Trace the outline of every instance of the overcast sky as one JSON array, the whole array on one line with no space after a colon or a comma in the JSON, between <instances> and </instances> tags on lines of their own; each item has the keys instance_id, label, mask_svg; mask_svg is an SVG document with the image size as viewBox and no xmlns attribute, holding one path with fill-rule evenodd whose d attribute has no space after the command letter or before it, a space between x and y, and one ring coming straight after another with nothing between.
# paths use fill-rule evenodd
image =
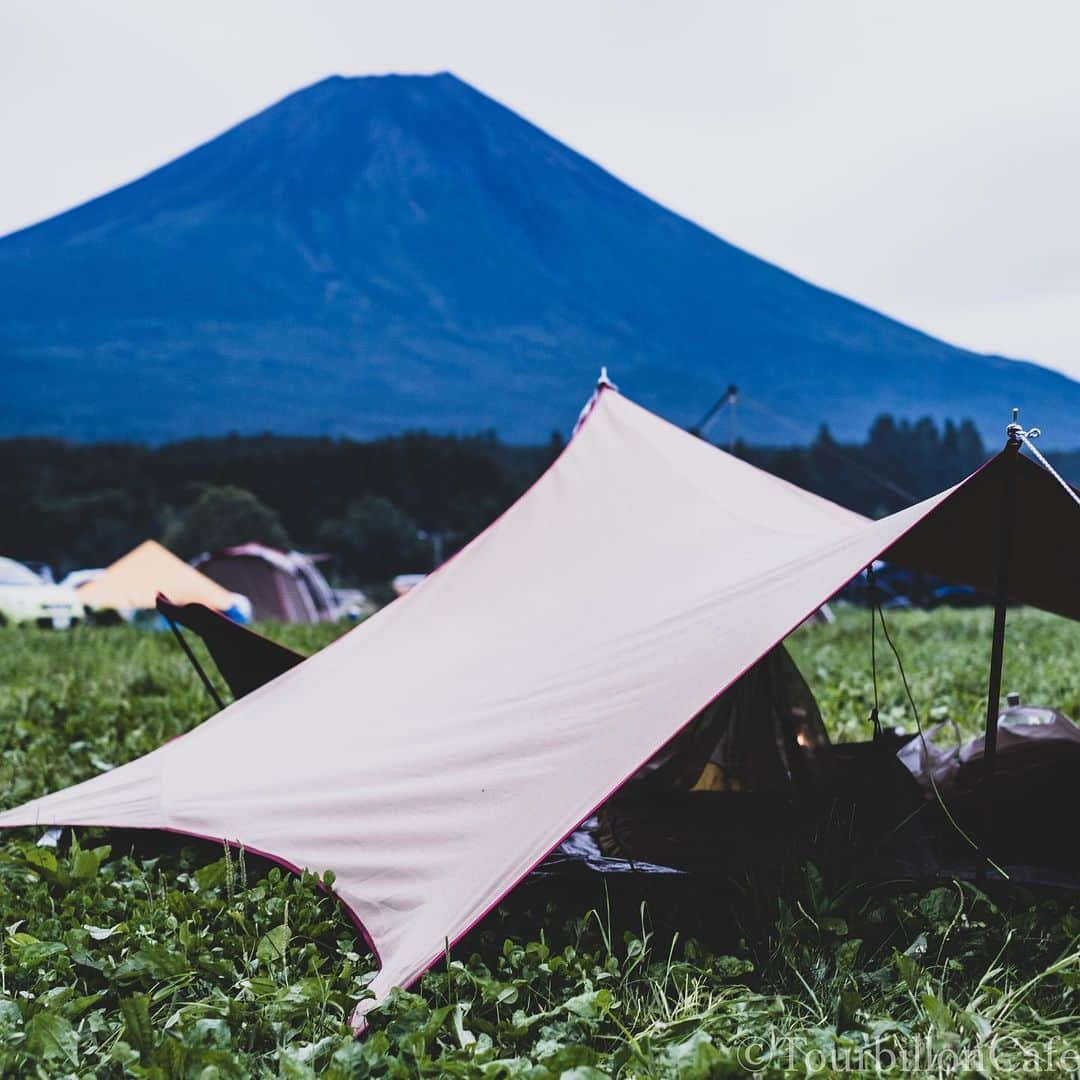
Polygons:
<instances>
[{"instance_id":1,"label":"overcast sky","mask_svg":"<svg viewBox=\"0 0 1080 1080\"><path fill-rule=\"evenodd\" d=\"M319 1L2 0L0 9L0 234L41 219L148 171L301 86L330 74L453 71L659 201L757 255L960 345L1038 361L1080 377L1080 8L1073 0L906 2L607 0Z\"/></svg>"}]
</instances>

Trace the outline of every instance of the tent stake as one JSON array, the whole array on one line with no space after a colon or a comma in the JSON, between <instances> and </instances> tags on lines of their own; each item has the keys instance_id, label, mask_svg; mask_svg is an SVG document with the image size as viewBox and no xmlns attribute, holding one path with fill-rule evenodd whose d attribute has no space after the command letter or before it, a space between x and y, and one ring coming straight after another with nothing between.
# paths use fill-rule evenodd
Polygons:
<instances>
[{"instance_id":1,"label":"tent stake","mask_svg":"<svg viewBox=\"0 0 1080 1080\"><path fill-rule=\"evenodd\" d=\"M1018 410L1013 409L1013 422L1007 427L1006 464L1003 487L1000 526L998 530L998 569L985 726L984 751L983 843L985 856L993 857L995 829L994 822L994 789L998 725L1011 558L1012 554L1016 477L1016 461L1021 443ZM985 878L986 860L980 857L976 875L980 881Z\"/></svg>"}]
</instances>

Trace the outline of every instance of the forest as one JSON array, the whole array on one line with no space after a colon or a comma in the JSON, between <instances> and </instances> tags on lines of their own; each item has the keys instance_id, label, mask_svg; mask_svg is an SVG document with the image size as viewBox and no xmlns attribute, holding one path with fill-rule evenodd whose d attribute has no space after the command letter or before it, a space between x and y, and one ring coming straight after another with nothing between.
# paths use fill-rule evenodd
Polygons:
<instances>
[{"instance_id":1,"label":"forest","mask_svg":"<svg viewBox=\"0 0 1080 1080\"><path fill-rule=\"evenodd\" d=\"M160 539L183 556L248 539L332 554L331 573L342 585L381 582L399 572L427 570L471 539L517 498L561 452L565 440L555 433L544 446L519 446L502 441L492 432L464 437L417 433L365 442L342 439L263 436L189 440L154 447L119 443L82 444L42 438L0 439L0 552L18 559L49 564L57 576L75 568L106 565L149 536ZM995 448L984 447L972 421L947 422L939 428L930 418L911 423L882 414L860 444L838 443L823 425L810 446L733 445L734 452L746 461L873 518L890 513L956 482L980 465ZM1057 456L1056 465L1073 482L1080 473L1080 452Z\"/></svg>"}]
</instances>

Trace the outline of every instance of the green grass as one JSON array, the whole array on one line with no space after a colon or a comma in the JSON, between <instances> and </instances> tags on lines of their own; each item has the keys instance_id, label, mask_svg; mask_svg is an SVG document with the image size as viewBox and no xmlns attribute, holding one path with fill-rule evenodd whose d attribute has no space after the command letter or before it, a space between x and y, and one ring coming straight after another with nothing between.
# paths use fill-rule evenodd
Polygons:
<instances>
[{"instance_id":1,"label":"green grass","mask_svg":"<svg viewBox=\"0 0 1080 1080\"><path fill-rule=\"evenodd\" d=\"M924 724L952 719L966 736L984 730L993 613L987 609L885 613L885 621L910 682L914 700ZM840 618L833 625L804 627L789 639L789 648L812 687L834 741L869 738L868 714L873 698L869 612L842 608ZM1026 704L1050 704L1080 722L1080 625L1031 609L1019 609L1008 616L1002 692L1017 690ZM914 722L893 655L877 623L876 646L881 722L914 731Z\"/></svg>"},{"instance_id":2,"label":"green grass","mask_svg":"<svg viewBox=\"0 0 1080 1080\"><path fill-rule=\"evenodd\" d=\"M399 994L376 1015L370 1035L357 1043L345 1022L373 967L349 921L311 877L298 878L207 846L109 850L107 836L87 830L58 854L35 847L29 833L0 839L0 1076L242 1077L264 1075L530 1077L709 1077L746 1072L809 1074L846 1063L874 1071L948 1073L956 1062L1001 1075L1025 1066L1055 1075L1080 1065L1080 908L1065 900L1011 892L990 897L969 885L948 884L927 892L867 893L805 871L764 931L731 934L723 956L653 929L653 911L579 910L539 902L534 912L499 912L410 994ZM210 712L204 692L169 636L128 629L56 633L0 631L0 802L7 807L131 759L195 724ZM982 726L989 632L987 612L898 614L888 618L925 723L948 714L967 732ZM815 689L834 737L865 738L871 693L866 612L847 612L834 626L802 629L792 649ZM1006 687L1080 716L1077 627L1032 612L1011 616ZM891 655L879 635L879 681L883 720L913 726ZM308 652L333 638L333 627L275 631L286 642Z\"/></svg>"}]
</instances>

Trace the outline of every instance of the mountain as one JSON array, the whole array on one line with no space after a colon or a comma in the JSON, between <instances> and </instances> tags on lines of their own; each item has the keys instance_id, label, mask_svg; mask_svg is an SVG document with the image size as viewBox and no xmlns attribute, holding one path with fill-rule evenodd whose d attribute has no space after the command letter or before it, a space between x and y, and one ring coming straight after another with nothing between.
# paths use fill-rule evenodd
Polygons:
<instances>
[{"instance_id":1,"label":"mountain","mask_svg":"<svg viewBox=\"0 0 1080 1080\"><path fill-rule=\"evenodd\" d=\"M1057 444L1077 443L1068 424L1080 411L1080 384L1034 365L964 352L800 279L736 248L660 206L449 73L427 77L331 78L301 91L133 183L0 241L0 434L48 434L83 440L162 441L190 435L266 431L366 437L419 428L462 432L493 428L510 441L542 440L574 417L604 363L627 393L682 425L695 420L731 383L809 432L826 419L838 437L861 437L877 412L974 418L995 445L1014 403ZM756 442L796 442L791 431L759 416L741 434Z\"/></svg>"}]
</instances>

